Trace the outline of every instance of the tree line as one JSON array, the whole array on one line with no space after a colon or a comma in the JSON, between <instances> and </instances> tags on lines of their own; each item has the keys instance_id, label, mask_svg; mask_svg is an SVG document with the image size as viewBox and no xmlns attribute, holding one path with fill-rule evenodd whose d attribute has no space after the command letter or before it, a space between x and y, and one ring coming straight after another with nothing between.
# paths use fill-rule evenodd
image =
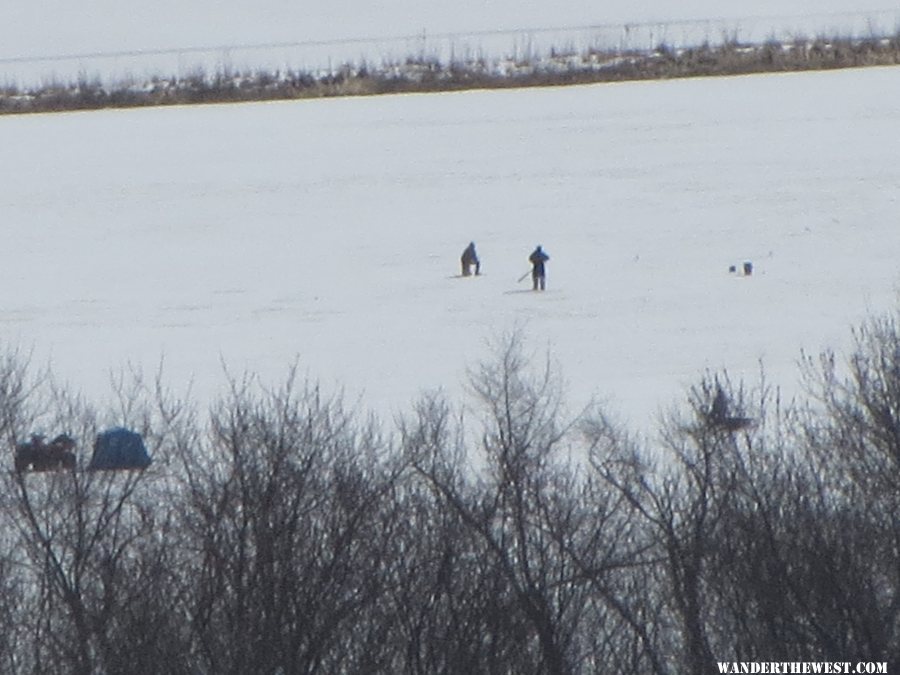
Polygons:
<instances>
[{"instance_id":1,"label":"tree line","mask_svg":"<svg viewBox=\"0 0 900 675\"><path fill-rule=\"evenodd\" d=\"M111 404L102 409L61 388L14 349L0 357L0 428L10 447L36 429L66 432L83 443L107 425L123 425L141 432L155 460L147 470L16 472L9 454L0 510L0 673L92 674L497 673L613 673L666 675L716 672L716 661L877 661L900 666L900 325L896 316L871 318L855 330L852 353L802 356L803 400L783 401L769 382L733 382L725 371L704 373L648 436L621 427L600 405L572 411L551 358L533 356L518 333L498 340L492 355L469 372L471 399L458 408L439 393L427 393L389 427L290 371L278 387L264 387L252 377L230 377L228 389L206 412L139 373L117 380Z\"/></svg>"},{"instance_id":2,"label":"tree line","mask_svg":"<svg viewBox=\"0 0 900 675\"><path fill-rule=\"evenodd\" d=\"M900 64L900 32L887 36L799 38L784 42L772 39L760 44L745 44L734 38L719 44L708 43L678 50L664 43L650 50L595 49L552 49L549 54L493 61L480 56L446 62L434 56L420 55L385 64L345 63L326 72L306 71L302 69L242 71L226 68L211 73L199 68L183 76L159 76L136 82L104 83L100 77L81 76L75 82L55 81L35 87L0 86L0 114L42 113L117 108L288 100L472 90L577 85L627 81L805 71L892 65Z\"/></svg>"}]
</instances>

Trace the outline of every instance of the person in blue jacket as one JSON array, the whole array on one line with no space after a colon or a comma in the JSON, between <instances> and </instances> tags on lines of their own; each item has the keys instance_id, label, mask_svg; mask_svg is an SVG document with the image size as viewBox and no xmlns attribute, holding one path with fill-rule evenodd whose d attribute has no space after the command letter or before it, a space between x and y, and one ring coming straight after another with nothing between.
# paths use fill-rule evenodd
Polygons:
<instances>
[{"instance_id":1,"label":"person in blue jacket","mask_svg":"<svg viewBox=\"0 0 900 675\"><path fill-rule=\"evenodd\" d=\"M539 244L529 257L532 267L533 290L545 290L545 280L546 276L545 263L549 260L549 256L543 251Z\"/></svg>"}]
</instances>

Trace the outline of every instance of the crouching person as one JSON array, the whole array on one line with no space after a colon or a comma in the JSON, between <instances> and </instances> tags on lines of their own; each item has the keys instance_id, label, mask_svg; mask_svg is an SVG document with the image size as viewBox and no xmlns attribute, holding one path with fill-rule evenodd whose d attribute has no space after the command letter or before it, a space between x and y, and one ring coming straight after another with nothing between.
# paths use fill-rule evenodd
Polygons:
<instances>
[{"instance_id":1,"label":"crouching person","mask_svg":"<svg viewBox=\"0 0 900 675\"><path fill-rule=\"evenodd\" d=\"M470 242L468 246L462 254L461 259L462 276L466 277L471 275L471 269L473 265L475 267L475 275L480 275L480 261L477 255L474 242Z\"/></svg>"}]
</instances>

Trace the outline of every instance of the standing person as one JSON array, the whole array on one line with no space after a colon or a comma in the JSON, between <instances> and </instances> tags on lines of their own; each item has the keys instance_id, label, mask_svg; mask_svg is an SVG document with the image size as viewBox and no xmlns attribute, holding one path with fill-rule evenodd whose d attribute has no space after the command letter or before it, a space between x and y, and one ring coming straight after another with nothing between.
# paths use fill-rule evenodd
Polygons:
<instances>
[{"instance_id":1,"label":"standing person","mask_svg":"<svg viewBox=\"0 0 900 675\"><path fill-rule=\"evenodd\" d=\"M474 242L470 242L468 246L462 254L461 258L462 276L471 276L471 266L475 265L475 275L480 275L480 261L477 255Z\"/></svg>"},{"instance_id":2,"label":"standing person","mask_svg":"<svg viewBox=\"0 0 900 675\"><path fill-rule=\"evenodd\" d=\"M539 244L529 257L532 267L533 290L545 290L545 262L549 261L549 257L543 250Z\"/></svg>"}]
</instances>

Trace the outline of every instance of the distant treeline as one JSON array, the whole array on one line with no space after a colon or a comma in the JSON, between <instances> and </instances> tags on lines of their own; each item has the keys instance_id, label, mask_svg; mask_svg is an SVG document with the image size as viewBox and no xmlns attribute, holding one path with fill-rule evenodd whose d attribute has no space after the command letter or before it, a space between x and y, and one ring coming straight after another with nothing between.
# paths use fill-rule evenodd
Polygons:
<instances>
[{"instance_id":1,"label":"distant treeline","mask_svg":"<svg viewBox=\"0 0 900 675\"><path fill-rule=\"evenodd\" d=\"M7 87L0 89L0 113L24 113L149 106L258 101L366 95L580 84L633 80L730 75L891 65L900 64L900 34L891 37L841 38L743 44L736 41L684 49L669 48L664 45L650 51L552 51L548 56L511 60L468 59L445 63L436 58L418 57L403 62L375 67L351 63L325 73L296 71L254 72L221 71L214 73L199 71L185 77L155 78L145 82L110 85L91 79L32 88Z\"/></svg>"},{"instance_id":2,"label":"distant treeline","mask_svg":"<svg viewBox=\"0 0 900 675\"><path fill-rule=\"evenodd\" d=\"M651 434L637 435L615 423L600 405L570 413L553 359L528 354L521 334L499 339L490 358L470 371L471 396L464 415L439 394L425 395L388 428L289 371L279 386L266 389L251 377L234 377L208 414L164 387L161 376L145 379L135 372L117 379L111 406L100 409L65 391L13 350L0 357L0 433L9 445L0 503L0 671L6 674L112 674L464 673L673 675L717 672L715 662L873 662L900 669L900 329L897 315L870 319L856 330L854 347L845 360L830 352L802 358L803 398L787 403L762 375L757 383L733 382L724 371L705 373ZM154 460L144 471L83 471L88 448L78 447L76 465L43 472L15 472L12 448L35 431L91 440L102 427L121 425L141 432Z\"/></svg>"}]
</instances>

